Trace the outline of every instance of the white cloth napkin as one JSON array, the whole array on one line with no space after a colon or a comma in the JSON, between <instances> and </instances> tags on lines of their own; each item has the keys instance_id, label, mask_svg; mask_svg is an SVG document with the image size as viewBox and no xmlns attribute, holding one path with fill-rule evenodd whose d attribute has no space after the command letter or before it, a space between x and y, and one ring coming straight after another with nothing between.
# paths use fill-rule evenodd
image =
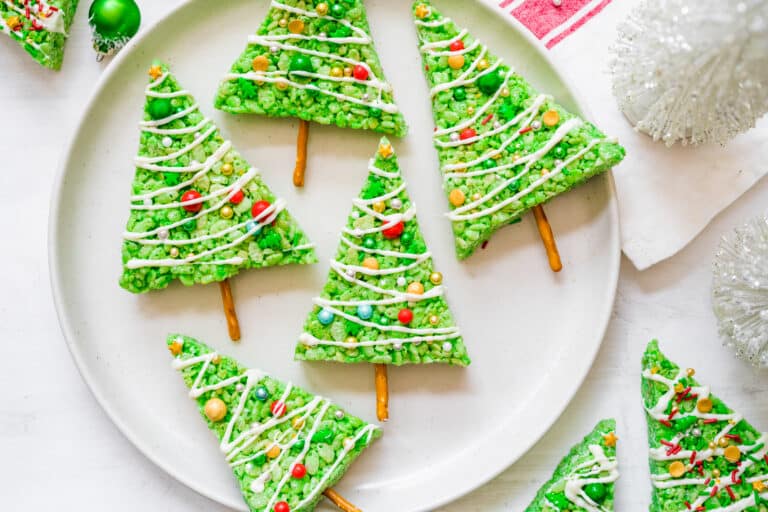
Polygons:
<instances>
[{"instance_id":1,"label":"white cloth napkin","mask_svg":"<svg viewBox=\"0 0 768 512\"><path fill-rule=\"evenodd\" d=\"M565 9L570 1L584 6L568 20L537 41L544 48L558 33L573 32L546 50L568 83L585 102L591 120L609 135L616 136L627 151L627 157L614 171L621 221L623 251L640 271L677 253L702 231L715 216L737 199L768 171L768 118L763 118L754 129L738 137L724 147L717 145L667 148L663 143L653 141L646 135L635 131L622 115L612 94L609 70L609 46L616 40L616 26L640 0L584 2L577 0L562 0L561 6ZM483 0L490 4L508 21L524 31L529 31L511 12L516 9L518 14L527 6L540 12L552 6L552 0L495 1Z\"/></svg>"}]
</instances>

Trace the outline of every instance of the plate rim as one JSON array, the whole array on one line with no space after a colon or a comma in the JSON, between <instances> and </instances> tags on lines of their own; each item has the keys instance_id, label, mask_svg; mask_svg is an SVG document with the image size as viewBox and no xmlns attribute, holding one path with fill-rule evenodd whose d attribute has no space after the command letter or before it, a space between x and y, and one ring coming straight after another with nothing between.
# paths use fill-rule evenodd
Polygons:
<instances>
[{"instance_id":1,"label":"plate rim","mask_svg":"<svg viewBox=\"0 0 768 512\"><path fill-rule=\"evenodd\" d=\"M94 85L61 155L53 180L49 207L47 243L49 282L57 318L65 343L79 373L93 397L119 431L144 456L174 479L195 492L221 505L243 510L244 501L238 505L213 490L200 487L177 472L153 452L149 442L143 441L115 411L105 392L96 385L96 380L90 372L76 341L77 336L64 312L64 301L57 247L59 236L57 224L67 172L80 131L96 105L104 84L108 82L136 47L158 27L198 0L184 0L141 30L108 65ZM610 219L613 246L610 270L606 274L610 284L603 311L597 315L599 326L595 331L599 337L591 352L586 355L586 363L575 381L576 385L569 391L561 394L562 399L553 410L551 419L543 423L543 427L524 447L512 449L507 462L492 467L466 485L453 487L453 491L431 502L429 510L451 503L485 485L514 464L537 444L546 435L570 404L591 370L604 341L617 295L621 258L620 227L617 198L612 169L603 174L608 199L605 206ZM537 57L543 61L574 101L576 107L583 117L591 118L590 109L577 88L563 75L537 39L498 8L492 0L474 0L480 5L525 38L534 50Z\"/></svg>"}]
</instances>

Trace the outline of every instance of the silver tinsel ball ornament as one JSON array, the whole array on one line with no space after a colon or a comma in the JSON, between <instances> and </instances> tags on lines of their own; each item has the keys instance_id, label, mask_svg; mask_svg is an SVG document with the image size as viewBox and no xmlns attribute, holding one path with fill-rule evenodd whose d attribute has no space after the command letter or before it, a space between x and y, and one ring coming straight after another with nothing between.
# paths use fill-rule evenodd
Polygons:
<instances>
[{"instance_id":1,"label":"silver tinsel ball ornament","mask_svg":"<svg viewBox=\"0 0 768 512\"><path fill-rule=\"evenodd\" d=\"M713 271L713 307L718 320L719 330L726 346L733 349L739 358L761 368L768 368L768 217L763 216L752 220L736 230L732 235L724 237L717 251Z\"/></svg>"},{"instance_id":2,"label":"silver tinsel ball ornament","mask_svg":"<svg viewBox=\"0 0 768 512\"><path fill-rule=\"evenodd\" d=\"M637 129L670 146L676 142L696 144L708 142L724 143L740 133L754 127L756 120L768 112L768 0L644 0L618 28L618 39L611 49L613 56L611 67L614 94L624 115Z\"/></svg>"}]
</instances>

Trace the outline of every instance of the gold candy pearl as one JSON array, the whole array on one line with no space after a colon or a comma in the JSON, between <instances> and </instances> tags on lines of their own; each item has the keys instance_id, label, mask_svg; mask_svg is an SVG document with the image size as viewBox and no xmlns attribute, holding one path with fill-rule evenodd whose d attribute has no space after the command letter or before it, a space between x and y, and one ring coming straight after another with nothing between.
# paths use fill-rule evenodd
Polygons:
<instances>
[{"instance_id":1,"label":"gold candy pearl","mask_svg":"<svg viewBox=\"0 0 768 512\"><path fill-rule=\"evenodd\" d=\"M736 445L732 445L727 447L724 451L724 456L728 462L733 463L739 462L741 455L741 451Z\"/></svg>"},{"instance_id":2,"label":"gold candy pearl","mask_svg":"<svg viewBox=\"0 0 768 512\"><path fill-rule=\"evenodd\" d=\"M439 272L433 272L430 276L430 282L435 285L439 285L442 283L443 277L441 273Z\"/></svg>"},{"instance_id":3,"label":"gold candy pearl","mask_svg":"<svg viewBox=\"0 0 768 512\"><path fill-rule=\"evenodd\" d=\"M283 18L278 21L278 25L283 28L285 28L287 25L288 24L287 19Z\"/></svg>"},{"instance_id":4,"label":"gold candy pearl","mask_svg":"<svg viewBox=\"0 0 768 512\"><path fill-rule=\"evenodd\" d=\"M717 446L715 442L710 442L708 445L709 449L714 450Z\"/></svg>"},{"instance_id":5,"label":"gold candy pearl","mask_svg":"<svg viewBox=\"0 0 768 512\"><path fill-rule=\"evenodd\" d=\"M374 257L366 257L363 261L362 263L363 267L367 268L371 270L377 270L379 269L379 265L378 260Z\"/></svg>"},{"instance_id":6,"label":"gold candy pearl","mask_svg":"<svg viewBox=\"0 0 768 512\"><path fill-rule=\"evenodd\" d=\"M297 34L301 34L305 28L305 24L302 20L298 19L293 19L288 25L288 29L290 33Z\"/></svg>"},{"instance_id":7,"label":"gold candy pearl","mask_svg":"<svg viewBox=\"0 0 768 512\"><path fill-rule=\"evenodd\" d=\"M266 453L267 457L271 458L272 459L276 458L280 455L281 451L280 447L276 445L272 445Z\"/></svg>"},{"instance_id":8,"label":"gold candy pearl","mask_svg":"<svg viewBox=\"0 0 768 512\"><path fill-rule=\"evenodd\" d=\"M481 71L487 69L489 66L487 59L481 59L478 64L477 67L477 69Z\"/></svg>"},{"instance_id":9,"label":"gold candy pearl","mask_svg":"<svg viewBox=\"0 0 768 512\"><path fill-rule=\"evenodd\" d=\"M712 476L716 478L719 478L721 475L721 473L719 469L716 468L712 470Z\"/></svg>"},{"instance_id":10,"label":"gold candy pearl","mask_svg":"<svg viewBox=\"0 0 768 512\"><path fill-rule=\"evenodd\" d=\"M343 71L344 76L347 77L351 77L353 73L353 69L350 67L345 67Z\"/></svg>"},{"instance_id":11,"label":"gold candy pearl","mask_svg":"<svg viewBox=\"0 0 768 512\"><path fill-rule=\"evenodd\" d=\"M233 209L230 206L226 205L221 208L220 212L220 216L225 219L229 219L233 217L234 213Z\"/></svg>"},{"instance_id":12,"label":"gold candy pearl","mask_svg":"<svg viewBox=\"0 0 768 512\"><path fill-rule=\"evenodd\" d=\"M463 191L459 189L453 189L449 194L449 201L453 206L458 207L464 204L466 197Z\"/></svg>"},{"instance_id":13,"label":"gold candy pearl","mask_svg":"<svg viewBox=\"0 0 768 512\"><path fill-rule=\"evenodd\" d=\"M724 437L720 437L717 442L720 447L724 448L729 446L729 441L728 439Z\"/></svg>"},{"instance_id":14,"label":"gold candy pearl","mask_svg":"<svg viewBox=\"0 0 768 512\"><path fill-rule=\"evenodd\" d=\"M343 76L343 69L340 67L336 66L331 68L329 72L330 76L338 78Z\"/></svg>"},{"instance_id":15,"label":"gold candy pearl","mask_svg":"<svg viewBox=\"0 0 768 512\"><path fill-rule=\"evenodd\" d=\"M172 247L169 252L171 257L173 258L177 258L179 255L179 249L176 247Z\"/></svg>"},{"instance_id":16,"label":"gold candy pearl","mask_svg":"<svg viewBox=\"0 0 768 512\"><path fill-rule=\"evenodd\" d=\"M382 201L376 201L372 206L374 211L380 213L384 211L386 207L386 204Z\"/></svg>"},{"instance_id":17,"label":"gold candy pearl","mask_svg":"<svg viewBox=\"0 0 768 512\"><path fill-rule=\"evenodd\" d=\"M463 55L451 55L448 59L448 64L452 69L457 70L462 68L465 64L465 59Z\"/></svg>"},{"instance_id":18,"label":"gold candy pearl","mask_svg":"<svg viewBox=\"0 0 768 512\"><path fill-rule=\"evenodd\" d=\"M436 315L431 315L428 320L431 325L438 325L440 320L438 316Z\"/></svg>"},{"instance_id":19,"label":"gold candy pearl","mask_svg":"<svg viewBox=\"0 0 768 512\"><path fill-rule=\"evenodd\" d=\"M549 110L543 114L542 118L542 122L545 126L550 127L557 125L560 120L560 117L557 111L553 110Z\"/></svg>"},{"instance_id":20,"label":"gold candy pearl","mask_svg":"<svg viewBox=\"0 0 768 512\"><path fill-rule=\"evenodd\" d=\"M297 417L292 420L292 427L296 430L297 430L301 429L304 425L304 421L301 417Z\"/></svg>"},{"instance_id":21,"label":"gold candy pearl","mask_svg":"<svg viewBox=\"0 0 768 512\"><path fill-rule=\"evenodd\" d=\"M686 371L687 376L690 377L692 377L696 374L695 369L691 368L688 368Z\"/></svg>"},{"instance_id":22,"label":"gold candy pearl","mask_svg":"<svg viewBox=\"0 0 768 512\"><path fill-rule=\"evenodd\" d=\"M208 419L212 422L217 422L222 420L226 416L227 410L227 406L221 399L217 398L211 398L205 403L204 408L204 413Z\"/></svg>"},{"instance_id":23,"label":"gold candy pearl","mask_svg":"<svg viewBox=\"0 0 768 512\"><path fill-rule=\"evenodd\" d=\"M501 91L501 96L503 97L507 97L511 94L510 93L509 89L505 87Z\"/></svg>"},{"instance_id":24,"label":"gold candy pearl","mask_svg":"<svg viewBox=\"0 0 768 512\"><path fill-rule=\"evenodd\" d=\"M269 59L263 55L259 55L253 59L252 64L252 69L257 72L261 72L267 70L269 66Z\"/></svg>"},{"instance_id":25,"label":"gold candy pearl","mask_svg":"<svg viewBox=\"0 0 768 512\"><path fill-rule=\"evenodd\" d=\"M224 163L221 167L221 174L227 176L231 175L234 171L234 166L230 163Z\"/></svg>"},{"instance_id":26,"label":"gold candy pearl","mask_svg":"<svg viewBox=\"0 0 768 512\"><path fill-rule=\"evenodd\" d=\"M408 285L407 289L407 293L417 295L422 295L424 292L424 286L419 282L413 282Z\"/></svg>"},{"instance_id":27,"label":"gold candy pearl","mask_svg":"<svg viewBox=\"0 0 768 512\"><path fill-rule=\"evenodd\" d=\"M277 89L281 90L285 90L287 89L289 85L288 83L283 81L278 81L280 82L276 82L276 85Z\"/></svg>"},{"instance_id":28,"label":"gold candy pearl","mask_svg":"<svg viewBox=\"0 0 768 512\"><path fill-rule=\"evenodd\" d=\"M221 361L221 356L217 354L217 355L212 358L211 361L214 364L219 364Z\"/></svg>"},{"instance_id":29,"label":"gold candy pearl","mask_svg":"<svg viewBox=\"0 0 768 512\"><path fill-rule=\"evenodd\" d=\"M684 475L686 471L685 465L679 461L675 461L670 464L669 469L670 475L674 478L678 478Z\"/></svg>"},{"instance_id":30,"label":"gold candy pearl","mask_svg":"<svg viewBox=\"0 0 768 512\"><path fill-rule=\"evenodd\" d=\"M358 342L357 338L354 336L350 336L346 338L345 343L353 345L358 343Z\"/></svg>"},{"instance_id":31,"label":"gold candy pearl","mask_svg":"<svg viewBox=\"0 0 768 512\"><path fill-rule=\"evenodd\" d=\"M328 4L324 3L319 3L315 8L316 13L321 16L325 16L328 12L329 6L328 8Z\"/></svg>"},{"instance_id":32,"label":"gold candy pearl","mask_svg":"<svg viewBox=\"0 0 768 512\"><path fill-rule=\"evenodd\" d=\"M709 413L713 407L713 403L711 399L707 398L703 398L697 401L697 408L699 412L704 413Z\"/></svg>"},{"instance_id":33,"label":"gold candy pearl","mask_svg":"<svg viewBox=\"0 0 768 512\"><path fill-rule=\"evenodd\" d=\"M475 113L475 108L471 106L470 106L468 107L467 108L467 114L472 115Z\"/></svg>"}]
</instances>

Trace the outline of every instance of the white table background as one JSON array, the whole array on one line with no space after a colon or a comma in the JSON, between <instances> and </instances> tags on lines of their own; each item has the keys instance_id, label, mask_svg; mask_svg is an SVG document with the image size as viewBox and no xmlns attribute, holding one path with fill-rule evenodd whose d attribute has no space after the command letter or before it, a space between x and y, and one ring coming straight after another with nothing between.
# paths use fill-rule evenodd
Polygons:
<instances>
[{"instance_id":1,"label":"white table background","mask_svg":"<svg viewBox=\"0 0 768 512\"><path fill-rule=\"evenodd\" d=\"M48 205L51 186L63 148L104 65L94 63L86 26L88 2L83 1L73 28L63 71L57 74L40 68L4 37L0 39L0 243L0 343L4 357L0 377L0 509L11 512L49 509L91 511L217 511L226 509L196 494L153 465L124 438L96 403L73 364L59 329L48 283L47 248ZM521 511L564 453L601 417L614 416L619 424L621 478L617 485L617 511L647 510L650 490L646 461L645 423L639 397L639 360L646 341L658 336L667 352L683 365L697 367L699 377L761 429L768 429L768 400L764 392L767 377L736 360L719 342L709 300L712 258L720 236L751 216L760 214L768 203L768 183L764 180L715 220L698 239L678 255L640 274L624 257L613 317L597 360L581 390L555 426L527 455L491 482L441 511ZM145 27L182 0L144 0L142 6Z\"/></svg>"}]
</instances>

